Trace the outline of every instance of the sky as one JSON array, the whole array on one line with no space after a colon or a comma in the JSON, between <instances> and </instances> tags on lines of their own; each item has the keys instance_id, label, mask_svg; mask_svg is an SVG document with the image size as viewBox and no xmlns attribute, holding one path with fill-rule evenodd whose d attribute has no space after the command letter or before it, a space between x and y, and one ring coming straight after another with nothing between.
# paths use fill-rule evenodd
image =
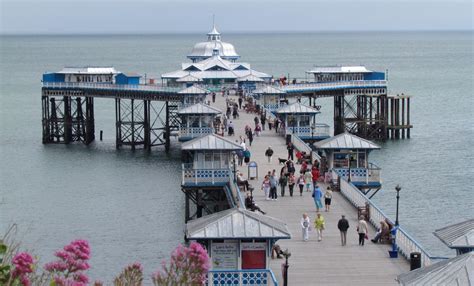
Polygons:
<instances>
[{"instance_id":1,"label":"sky","mask_svg":"<svg viewBox=\"0 0 474 286\"><path fill-rule=\"evenodd\" d=\"M284 1L280 0L243 0L239 1L223 0L135 0L0 0L0 34L137 34L160 33L196 33L209 30L213 15L220 31L233 32L348 31L451 30L473 30L473 0L305 0Z\"/></svg>"}]
</instances>

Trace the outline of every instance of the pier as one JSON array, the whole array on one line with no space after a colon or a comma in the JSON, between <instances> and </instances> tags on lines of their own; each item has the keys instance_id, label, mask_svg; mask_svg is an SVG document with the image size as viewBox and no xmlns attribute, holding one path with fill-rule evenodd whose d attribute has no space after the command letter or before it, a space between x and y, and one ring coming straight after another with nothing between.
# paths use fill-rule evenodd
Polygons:
<instances>
[{"instance_id":1,"label":"pier","mask_svg":"<svg viewBox=\"0 0 474 286\"><path fill-rule=\"evenodd\" d=\"M290 197L287 188L285 197L279 197L277 201L267 201L260 189L263 177L267 172L275 169L278 174L283 165L278 163L278 157L287 158L287 151L284 137L275 132L266 128L259 137L255 137L254 141L249 148L252 154L251 160L257 162L259 170L259 179L249 181L255 188L253 194L257 204L270 216L279 219L287 224L292 235L291 239L277 242L283 249L287 249L291 252L289 272L289 285L397 285L395 279L399 274L409 271L409 262L403 258L391 259L387 256L391 245L383 244L374 244L367 239L365 247L358 246L358 236L355 229L357 222L357 209L340 193L334 192L330 212L321 212L326 221L326 228L323 234L323 240L319 243L315 232L310 233L310 240L306 243L302 239L300 220L303 213L308 213L313 223L316 214L314 202L310 192L304 191L301 197L296 185L294 196ZM234 120L236 135L230 138L237 141L240 135L245 136L243 131L246 125L253 126L253 119L256 114L240 112L238 119ZM341 246L337 223L343 213L350 222L346 246ZM283 281L281 274L281 265L285 259L273 259L270 264L273 272L279 281ZM225 99L219 95L216 99L216 103L211 105L225 111ZM274 152L272 163L268 163L267 159L264 153L270 144ZM368 236L372 238L375 234L375 229L371 225ZM237 169L247 176L247 168L244 166ZM321 182L321 186L324 191L327 185ZM300 165L295 165L298 174ZM230 96L235 100L238 98Z\"/></svg>"}]
</instances>

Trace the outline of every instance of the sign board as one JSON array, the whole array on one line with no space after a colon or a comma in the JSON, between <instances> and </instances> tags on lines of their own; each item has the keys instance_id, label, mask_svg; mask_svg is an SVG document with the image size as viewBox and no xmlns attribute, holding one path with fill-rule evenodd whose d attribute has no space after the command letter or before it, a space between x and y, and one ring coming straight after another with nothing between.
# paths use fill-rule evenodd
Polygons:
<instances>
[{"instance_id":1,"label":"sign board","mask_svg":"<svg viewBox=\"0 0 474 286\"><path fill-rule=\"evenodd\" d=\"M256 162L254 161L250 161L248 165L248 179L252 179L257 178L258 180L258 166Z\"/></svg>"},{"instance_id":2,"label":"sign board","mask_svg":"<svg viewBox=\"0 0 474 286\"><path fill-rule=\"evenodd\" d=\"M238 269L238 242L230 242L218 243L212 242L211 247L211 253L212 269Z\"/></svg>"}]
</instances>

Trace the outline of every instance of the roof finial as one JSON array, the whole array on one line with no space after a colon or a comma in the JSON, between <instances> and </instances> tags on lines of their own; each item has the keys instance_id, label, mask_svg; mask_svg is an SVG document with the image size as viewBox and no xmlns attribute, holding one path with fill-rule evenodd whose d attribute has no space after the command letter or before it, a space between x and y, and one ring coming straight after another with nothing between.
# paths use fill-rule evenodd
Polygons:
<instances>
[{"instance_id":1,"label":"roof finial","mask_svg":"<svg viewBox=\"0 0 474 286\"><path fill-rule=\"evenodd\" d=\"M213 28L215 28L215 14L213 14Z\"/></svg>"}]
</instances>

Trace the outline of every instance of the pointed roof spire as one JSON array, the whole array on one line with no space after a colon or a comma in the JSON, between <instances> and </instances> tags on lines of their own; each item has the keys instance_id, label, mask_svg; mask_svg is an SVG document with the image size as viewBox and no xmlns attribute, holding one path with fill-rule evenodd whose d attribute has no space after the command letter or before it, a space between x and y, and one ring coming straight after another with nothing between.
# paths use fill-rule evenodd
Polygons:
<instances>
[{"instance_id":1,"label":"pointed roof spire","mask_svg":"<svg viewBox=\"0 0 474 286\"><path fill-rule=\"evenodd\" d=\"M219 35L221 34L217 31L215 23L215 16L213 13L213 28L207 35Z\"/></svg>"}]
</instances>

